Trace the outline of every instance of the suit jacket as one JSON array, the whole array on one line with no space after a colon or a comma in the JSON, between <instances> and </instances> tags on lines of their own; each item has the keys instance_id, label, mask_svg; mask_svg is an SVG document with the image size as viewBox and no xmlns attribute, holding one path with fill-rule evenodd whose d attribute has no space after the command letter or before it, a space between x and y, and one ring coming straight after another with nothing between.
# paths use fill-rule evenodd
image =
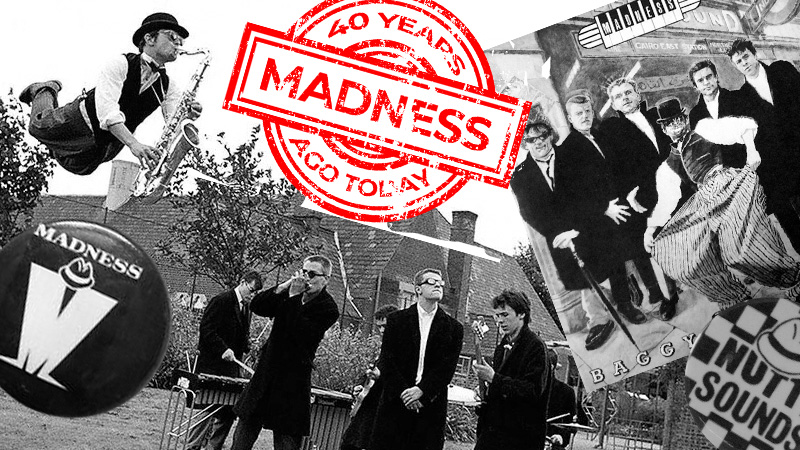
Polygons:
<instances>
[{"instance_id":1,"label":"suit jacket","mask_svg":"<svg viewBox=\"0 0 800 450\"><path fill-rule=\"evenodd\" d=\"M239 366L232 362L224 361L221 357L225 350L229 348L233 351L236 358L241 360L244 353L249 352L249 336L250 314L241 314L236 294L232 289L212 298L205 310L200 325L200 333L198 345L199 353L196 372L233 377L239 377Z\"/></svg>"},{"instance_id":2,"label":"suit jacket","mask_svg":"<svg viewBox=\"0 0 800 450\"><path fill-rule=\"evenodd\" d=\"M279 433L293 435L308 435L310 428L310 406L311 372L316 351L325 333L338 319L339 313L337 305L325 288L313 299L302 305L302 294L290 297L288 291L276 293L274 288L256 295L251 302L251 313L274 318L269 338L261 349L254 375L235 405L234 411L238 417L254 417L262 422L263 427Z\"/></svg>"},{"instance_id":3,"label":"suit jacket","mask_svg":"<svg viewBox=\"0 0 800 450\"><path fill-rule=\"evenodd\" d=\"M475 450L542 450L544 446L552 374L549 368L545 343L525 325L507 357L503 363L504 345L509 342L505 336L495 351L493 359L495 370L495 375L487 393L487 401L480 409Z\"/></svg>"},{"instance_id":4,"label":"suit jacket","mask_svg":"<svg viewBox=\"0 0 800 450\"><path fill-rule=\"evenodd\" d=\"M530 155L517 167L510 181L510 186L517 200L521 216L526 223L543 235L547 242L547 246L564 287L569 290L585 289L588 285L583 277L577 264L568 250L553 248L552 244L554 237L563 232L573 228L563 214L564 210L563 206L558 204L554 189L559 187L561 176L558 164L554 163L554 188L551 189L544 175L533 158Z\"/></svg>"},{"instance_id":5,"label":"suit jacket","mask_svg":"<svg viewBox=\"0 0 800 450\"><path fill-rule=\"evenodd\" d=\"M718 97L718 118L733 116L752 116L751 108L748 108L745 100L738 91L730 91L720 87ZM738 168L743 168L746 163L746 150L744 144L734 144L729 146L725 146L723 153L723 161L726 166ZM691 110L689 114L690 127L694 130L698 122L705 118L710 118L711 116L703 96L701 94L697 103Z\"/></svg>"},{"instance_id":6,"label":"suit jacket","mask_svg":"<svg viewBox=\"0 0 800 450\"><path fill-rule=\"evenodd\" d=\"M608 145L611 150L612 172L616 190L615 198L619 198L619 204L625 204L627 194L638 185L639 189L636 199L648 211L638 213L630 209L631 214L626 221L619 225L619 230L628 241L626 260L641 257L650 257L643 245L642 237L647 226L646 222L650 209L657 203L657 197L655 175L659 166L669 155L671 140L665 135L656 121L658 117L656 109L647 109L645 102L641 102L640 110L652 128L656 138L657 148L642 130L622 113L615 117L610 117L602 123L601 129L608 140Z\"/></svg>"},{"instance_id":7,"label":"suit jacket","mask_svg":"<svg viewBox=\"0 0 800 450\"><path fill-rule=\"evenodd\" d=\"M762 99L753 86L746 82L739 90L754 113L750 115L760 126L754 142L763 160L757 171L766 195L768 210L775 199L780 199L800 193L800 180L797 174L800 169L800 88L800 74L791 63L784 61L777 61L768 66L762 63L771 89L774 105Z\"/></svg>"},{"instance_id":8,"label":"suit jacket","mask_svg":"<svg viewBox=\"0 0 800 450\"><path fill-rule=\"evenodd\" d=\"M555 168L557 204L561 206L564 219L569 225L569 229L576 229L580 234L575 243L578 252L586 263L588 268L598 281L606 279L612 266L621 261L624 254L623 243L619 236L618 228L611 219L604 215L610 200L617 197L609 160L611 156L608 148L601 145L605 140L603 134L597 130L590 131L607 157L601 155L591 141L573 128L570 134L556 150Z\"/></svg>"},{"instance_id":9,"label":"suit jacket","mask_svg":"<svg viewBox=\"0 0 800 450\"><path fill-rule=\"evenodd\" d=\"M463 339L463 325L448 315L439 307L433 318L424 357L424 368L420 382L416 384L416 378L420 339L419 318L416 304L408 308L389 315L383 338L378 366L384 382L369 450L439 450L443 449L447 406L447 388L456 370ZM423 406L419 413L407 410L400 398L401 392L416 385L422 390L423 394L420 400Z\"/></svg>"}]
</instances>

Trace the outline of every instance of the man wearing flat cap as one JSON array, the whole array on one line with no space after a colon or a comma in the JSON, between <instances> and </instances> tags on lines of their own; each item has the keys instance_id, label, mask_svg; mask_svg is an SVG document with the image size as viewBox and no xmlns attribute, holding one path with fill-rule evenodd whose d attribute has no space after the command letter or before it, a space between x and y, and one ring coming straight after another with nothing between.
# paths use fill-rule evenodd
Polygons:
<instances>
[{"instance_id":1,"label":"man wearing flat cap","mask_svg":"<svg viewBox=\"0 0 800 450\"><path fill-rule=\"evenodd\" d=\"M155 13L146 17L131 39L140 52L119 55L110 60L100 72L95 87L64 106L59 107L57 97L62 84L55 80L33 83L20 92L20 101L31 105L30 133L47 147L51 154L64 169L79 175L89 175L102 163L112 160L126 145L145 167L153 167L160 158L155 148L141 143L132 135L137 127L160 106L166 121L174 113L182 94L167 76L164 65L177 59L179 48L190 34L171 14ZM188 118L197 118L202 109L199 103L192 102Z\"/></svg>"},{"instance_id":2,"label":"man wearing flat cap","mask_svg":"<svg viewBox=\"0 0 800 450\"><path fill-rule=\"evenodd\" d=\"M745 117L706 118L699 121L692 131L688 118L678 99L669 97L657 105L660 126L673 143L670 154L656 173L658 201L649 218L643 243L667 275L696 289L718 304L721 310L752 297L750 291L731 273L731 268L756 280L760 285L789 290L785 294L794 299L800 290L800 264L789 256L777 232L765 213L765 197L756 172L760 159L754 141L758 127L753 119ZM725 165L722 152L734 143L744 144L747 151L746 165L742 170Z\"/></svg>"}]
</instances>

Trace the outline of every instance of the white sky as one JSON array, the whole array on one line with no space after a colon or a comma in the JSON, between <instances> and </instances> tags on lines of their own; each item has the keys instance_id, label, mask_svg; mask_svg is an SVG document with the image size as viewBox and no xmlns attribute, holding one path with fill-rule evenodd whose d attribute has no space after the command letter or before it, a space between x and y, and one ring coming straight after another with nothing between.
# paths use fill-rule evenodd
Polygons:
<instances>
[{"instance_id":1,"label":"white sky","mask_svg":"<svg viewBox=\"0 0 800 450\"><path fill-rule=\"evenodd\" d=\"M213 58L198 92L198 99L204 106L203 116L197 121L201 131L211 137L224 130L233 146L242 143L257 120L221 108L245 23L249 22L285 31L301 16L319 2L314 0L271 1L231 0L220 1L156 0L139 0L135 2L114 2L94 0L38 0L4 5L5 25L0 28L0 39L4 63L0 75L0 90L4 95L11 87L17 95L30 82L59 79L64 87L59 98L64 103L71 101L85 88L90 89L101 66L113 55L136 50L130 37L148 14L158 11L171 12L190 33L185 48L210 48ZM448 9L469 28L482 48L489 48L605 4L610 0L573 0L560 2L540 0L439 0L440 4ZM452 210L470 210L479 214L475 241L510 254L518 242L526 242L527 238L511 191L472 181L456 195L439 208L448 216ZM90 176L79 177L57 168L48 192L58 195L73 194L106 195L111 165L105 164ZM199 57L184 57L168 66L171 79L185 85L200 61ZM141 142L152 143L158 139L164 122L155 114L136 131ZM134 161L133 157L126 149L118 158ZM272 159L267 147L263 142L266 158Z\"/></svg>"}]
</instances>

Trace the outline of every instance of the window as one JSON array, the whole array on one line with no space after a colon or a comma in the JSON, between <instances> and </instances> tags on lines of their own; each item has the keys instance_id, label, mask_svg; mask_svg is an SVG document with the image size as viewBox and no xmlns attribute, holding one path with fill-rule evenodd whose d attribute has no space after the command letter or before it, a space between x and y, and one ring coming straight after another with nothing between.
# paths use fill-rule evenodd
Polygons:
<instances>
[{"instance_id":1,"label":"window","mask_svg":"<svg viewBox=\"0 0 800 450\"><path fill-rule=\"evenodd\" d=\"M404 309L415 303L415 293L413 284L401 281L400 280L398 290L397 305L400 309Z\"/></svg>"}]
</instances>

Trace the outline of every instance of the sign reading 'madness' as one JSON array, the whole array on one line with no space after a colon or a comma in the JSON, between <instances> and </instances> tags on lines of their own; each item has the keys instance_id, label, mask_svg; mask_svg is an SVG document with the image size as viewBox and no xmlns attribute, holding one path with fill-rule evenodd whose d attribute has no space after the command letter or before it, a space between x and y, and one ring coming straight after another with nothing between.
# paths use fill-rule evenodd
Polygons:
<instances>
[{"instance_id":1,"label":"sign reading 'madness'","mask_svg":"<svg viewBox=\"0 0 800 450\"><path fill-rule=\"evenodd\" d=\"M350 218L371 221L391 221L418 215L442 203L472 179L506 188L514 163L531 103L496 93L487 61L468 30L451 13L430 2L403 1L368 4L361 2L331 2L322 4L301 18L287 34L248 23L225 101L225 108L263 119L271 151L287 177L311 200L331 212Z\"/></svg>"}]
</instances>

